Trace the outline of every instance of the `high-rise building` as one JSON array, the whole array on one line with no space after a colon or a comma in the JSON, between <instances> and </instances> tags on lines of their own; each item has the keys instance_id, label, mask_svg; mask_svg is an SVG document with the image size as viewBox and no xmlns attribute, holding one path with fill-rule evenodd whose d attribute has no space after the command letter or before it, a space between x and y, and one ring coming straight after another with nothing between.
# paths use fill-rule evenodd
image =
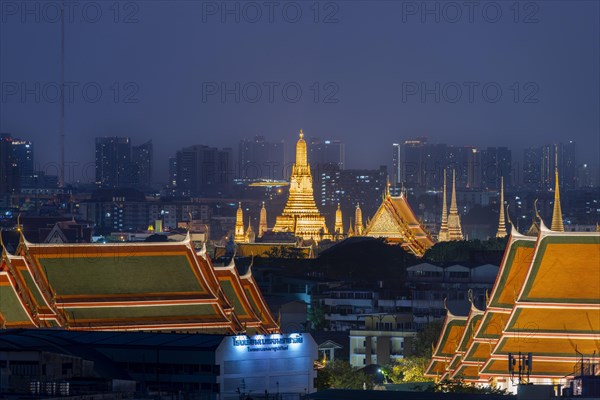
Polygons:
<instances>
[{"instance_id":1,"label":"high-rise building","mask_svg":"<svg viewBox=\"0 0 600 400\"><path fill-rule=\"evenodd\" d=\"M177 182L177 157L170 157L168 161L168 165L169 179L167 186L167 187L171 193L172 193L176 192Z\"/></svg>"},{"instance_id":2,"label":"high-rise building","mask_svg":"<svg viewBox=\"0 0 600 400\"><path fill-rule=\"evenodd\" d=\"M237 177L244 179L273 179L280 180L285 178L285 171L284 156L285 154L283 142L267 142L264 137L256 135L254 140L241 140L239 144L238 165Z\"/></svg>"},{"instance_id":3,"label":"high-rise building","mask_svg":"<svg viewBox=\"0 0 600 400\"><path fill-rule=\"evenodd\" d=\"M542 185L542 147L536 148L528 148L524 149L523 158L523 186L531 188L540 188Z\"/></svg>"},{"instance_id":4,"label":"high-rise building","mask_svg":"<svg viewBox=\"0 0 600 400\"><path fill-rule=\"evenodd\" d=\"M318 205L325 209L337 204L341 201L344 189L342 187L341 178L341 172L339 166L336 164L330 163L332 164L321 164L317 166L313 174L315 178L314 186L315 190L315 198Z\"/></svg>"},{"instance_id":5,"label":"high-rise building","mask_svg":"<svg viewBox=\"0 0 600 400\"><path fill-rule=\"evenodd\" d=\"M34 159L33 151L34 147L31 141L15 138L12 140L13 156L18 168L18 173L20 181L20 188L35 188Z\"/></svg>"},{"instance_id":6,"label":"high-rise building","mask_svg":"<svg viewBox=\"0 0 600 400\"><path fill-rule=\"evenodd\" d=\"M580 187L594 187L594 176L592 167L589 164L585 163L580 165L578 173L578 183Z\"/></svg>"},{"instance_id":7,"label":"high-rise building","mask_svg":"<svg viewBox=\"0 0 600 400\"><path fill-rule=\"evenodd\" d=\"M523 184L526 186L545 189L551 189L555 184L555 178L556 160L559 166L563 183L563 187L571 189L578 188L580 185L579 179L581 167L578 160L578 155L576 143L573 140L566 143L550 144L535 148L528 148L524 151L523 174Z\"/></svg>"},{"instance_id":8,"label":"high-rise building","mask_svg":"<svg viewBox=\"0 0 600 400\"><path fill-rule=\"evenodd\" d=\"M400 182L410 187L419 186L424 184L422 168L423 170L425 148L427 145L427 138L417 138L413 140L407 140L401 144L400 159Z\"/></svg>"},{"instance_id":9,"label":"high-rise building","mask_svg":"<svg viewBox=\"0 0 600 400\"><path fill-rule=\"evenodd\" d=\"M12 143L14 141L10 133L2 133L0 136L0 194L8 194L16 192L20 189L20 185L19 168L14 156L14 151Z\"/></svg>"},{"instance_id":10,"label":"high-rise building","mask_svg":"<svg viewBox=\"0 0 600 400\"><path fill-rule=\"evenodd\" d=\"M153 145L151 140L138 146L132 146L132 166L135 170L133 186L144 188L149 188L152 184L153 153Z\"/></svg>"},{"instance_id":11,"label":"high-rise building","mask_svg":"<svg viewBox=\"0 0 600 400\"><path fill-rule=\"evenodd\" d=\"M232 148L226 148L220 149L202 145L196 145L184 148L177 152L176 157L176 193L185 196L221 196L230 194L232 184L234 171L232 163Z\"/></svg>"},{"instance_id":12,"label":"high-rise building","mask_svg":"<svg viewBox=\"0 0 600 400\"><path fill-rule=\"evenodd\" d=\"M573 189L579 187L578 176L578 168L579 170L577 145L573 140L568 142L559 144L559 162L562 184L564 188Z\"/></svg>"},{"instance_id":13,"label":"high-rise building","mask_svg":"<svg viewBox=\"0 0 600 400\"><path fill-rule=\"evenodd\" d=\"M471 189L476 189L481 188L482 180L482 172L481 151L473 147L469 147L467 151L466 164L464 167L464 169L466 176L466 188Z\"/></svg>"},{"instance_id":14,"label":"high-rise building","mask_svg":"<svg viewBox=\"0 0 600 400\"><path fill-rule=\"evenodd\" d=\"M488 147L487 149L482 151L481 161L482 167L482 186L486 189L500 190L500 185L501 177L504 177L504 185L507 187L511 187L512 183L512 157L510 149L506 147Z\"/></svg>"},{"instance_id":15,"label":"high-rise building","mask_svg":"<svg viewBox=\"0 0 600 400\"><path fill-rule=\"evenodd\" d=\"M380 166L380 169L349 169L340 172L340 195L339 200L346 215L353 215L354 210L353 207L358 203L362 210L362 214L365 218L373 216L381 202L381 197L385 190L388 177L387 166Z\"/></svg>"},{"instance_id":16,"label":"high-rise building","mask_svg":"<svg viewBox=\"0 0 600 400\"><path fill-rule=\"evenodd\" d=\"M456 171L456 182L457 186L472 189L479 188L481 185L481 154L478 150L471 146L447 146L444 168L448 169L452 169ZM439 187L440 182L435 181L435 187Z\"/></svg>"},{"instance_id":17,"label":"high-rise building","mask_svg":"<svg viewBox=\"0 0 600 400\"><path fill-rule=\"evenodd\" d=\"M428 143L426 138L421 137L414 139L404 141L400 146L400 151L398 156L400 160L399 169L400 183L409 187L433 188L440 186L442 179L442 171L448 163L448 146L444 144L432 144ZM458 163L457 157L459 152L453 152L450 158L452 163Z\"/></svg>"},{"instance_id":18,"label":"high-rise building","mask_svg":"<svg viewBox=\"0 0 600 400\"><path fill-rule=\"evenodd\" d=\"M387 166L382 166L378 169L352 169L340 170L336 164L323 164L318 167L317 173L315 173L315 196L317 203L325 211L333 212L340 203L345 215L353 215L356 203L359 203L365 216L372 216L377 209L380 203L382 194L385 188L388 176L387 171Z\"/></svg>"},{"instance_id":19,"label":"high-rise building","mask_svg":"<svg viewBox=\"0 0 600 400\"><path fill-rule=\"evenodd\" d=\"M541 154L541 170L540 168L541 176L541 186L544 188L551 188L554 178L555 160L555 156L557 149L557 145L545 145L540 148Z\"/></svg>"},{"instance_id":20,"label":"high-rise building","mask_svg":"<svg viewBox=\"0 0 600 400\"><path fill-rule=\"evenodd\" d=\"M130 138L126 137L97 137L95 141L95 156L96 184L102 188L113 188L130 186L133 180L133 175L131 167L131 145Z\"/></svg>"},{"instance_id":21,"label":"high-rise building","mask_svg":"<svg viewBox=\"0 0 600 400\"><path fill-rule=\"evenodd\" d=\"M331 140L329 139L323 140L317 137L312 137L310 140L308 159L311 165L315 166L325 164L337 164L342 171L345 167L345 146L343 142L339 140Z\"/></svg>"}]
</instances>

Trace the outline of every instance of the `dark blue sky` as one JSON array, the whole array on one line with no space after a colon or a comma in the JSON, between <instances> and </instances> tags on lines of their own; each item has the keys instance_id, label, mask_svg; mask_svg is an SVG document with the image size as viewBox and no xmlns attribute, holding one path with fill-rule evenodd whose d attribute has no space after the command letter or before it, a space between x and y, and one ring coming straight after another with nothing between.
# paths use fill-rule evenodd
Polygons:
<instances>
[{"instance_id":1,"label":"dark blue sky","mask_svg":"<svg viewBox=\"0 0 600 400\"><path fill-rule=\"evenodd\" d=\"M295 141L298 129L303 128L307 135L344 139L347 144L347 164L351 167L373 167L391 161L391 143L417 136L428 136L431 141L460 145L525 147L570 140L578 141L581 160L597 164L600 145L599 5L598 1L474 2L472 8L464 2L343 1L333 2L246 2L146 1L117 3L118 15L113 1L72 2L66 25L66 82L72 82L73 96L66 109L67 161L82 164L93 162L93 137L109 135L130 136L136 144L152 138L155 146L156 176L166 178L166 159L180 147L197 143L218 146L235 146L240 138L262 134L271 140ZM59 104L54 100L59 75L60 24L54 20L56 2L16 2L0 0L0 131L35 140L37 161L43 164L58 161ZM234 90L222 99L224 87ZM513 155L520 162L521 150ZM263 17L253 22L259 10ZM76 178L84 173L77 167Z\"/></svg>"}]
</instances>

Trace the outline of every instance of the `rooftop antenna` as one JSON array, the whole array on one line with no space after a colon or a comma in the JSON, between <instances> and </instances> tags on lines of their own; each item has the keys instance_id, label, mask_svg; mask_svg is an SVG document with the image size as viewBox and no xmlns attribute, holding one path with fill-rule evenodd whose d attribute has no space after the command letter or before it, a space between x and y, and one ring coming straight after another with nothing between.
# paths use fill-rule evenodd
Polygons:
<instances>
[{"instance_id":1,"label":"rooftop antenna","mask_svg":"<svg viewBox=\"0 0 600 400\"><path fill-rule=\"evenodd\" d=\"M60 127L59 136L60 134L60 172L59 187L64 189L65 183L65 112L65 102L64 79L64 65L65 51L64 34L65 30L64 17L64 0L61 3L61 40L60 63L60 68L61 104Z\"/></svg>"}]
</instances>

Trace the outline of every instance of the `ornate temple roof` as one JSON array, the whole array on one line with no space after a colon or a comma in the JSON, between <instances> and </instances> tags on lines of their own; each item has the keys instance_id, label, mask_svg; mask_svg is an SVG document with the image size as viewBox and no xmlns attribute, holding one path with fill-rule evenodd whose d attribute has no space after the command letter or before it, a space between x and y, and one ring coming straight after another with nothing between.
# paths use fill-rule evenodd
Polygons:
<instances>
[{"instance_id":1,"label":"ornate temple roof","mask_svg":"<svg viewBox=\"0 0 600 400\"><path fill-rule=\"evenodd\" d=\"M436 376L442 379L446 376L450 364L463 335L466 326L467 316L457 316L453 314L448 310L441 331L438 341L433 350L431 361L426 371L426 375Z\"/></svg>"},{"instance_id":2,"label":"ornate temple roof","mask_svg":"<svg viewBox=\"0 0 600 400\"><path fill-rule=\"evenodd\" d=\"M423 227L412 210L404 194L397 197L390 196L389 190L387 190L382 202L375 214L368 224L363 233L363 236L378 237L382 237L393 243L397 243L401 244L403 248L418 256L422 256L429 247L433 246L434 241L430 235Z\"/></svg>"},{"instance_id":3,"label":"ornate temple roof","mask_svg":"<svg viewBox=\"0 0 600 400\"><path fill-rule=\"evenodd\" d=\"M0 304L0 315L5 327L59 327L82 330L146 330L199 331L214 333L236 333L245 331L246 327L258 333L265 333L277 330L276 324L265 325L258 313L272 317L265 303L253 304L241 288L248 284L238 276L236 270L216 269L205 252L197 255L188 237L183 242L149 243L73 244L31 244L22 237L15 255L4 253L0 267L0 289L6 296Z\"/></svg>"},{"instance_id":4,"label":"ornate temple roof","mask_svg":"<svg viewBox=\"0 0 600 400\"><path fill-rule=\"evenodd\" d=\"M473 337L467 342L463 354L462 343L458 346L451 362L447 368L450 375L463 378L467 381L480 381L509 375L507 368L507 353L533 353L533 367L531 377L560 379L575 373L578 360L582 357L592 357L600 352L600 248L600 234L593 232L558 232L549 230L541 223L539 237L522 236L513 229L486 311L481 315L481 322L475 326ZM437 371L431 368L426 373L436 377ZM431 366L437 361L434 353Z\"/></svg>"}]
</instances>

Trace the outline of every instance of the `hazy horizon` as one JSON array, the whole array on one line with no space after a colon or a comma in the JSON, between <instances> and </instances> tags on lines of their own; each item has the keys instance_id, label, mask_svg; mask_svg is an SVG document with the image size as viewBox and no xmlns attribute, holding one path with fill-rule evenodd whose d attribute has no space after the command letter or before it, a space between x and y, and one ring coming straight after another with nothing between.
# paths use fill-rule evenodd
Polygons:
<instances>
[{"instance_id":1,"label":"hazy horizon","mask_svg":"<svg viewBox=\"0 0 600 400\"><path fill-rule=\"evenodd\" d=\"M134 144L153 140L155 181L167 180L167 159L180 148L195 144L236 148L240 139L263 135L269 141L284 140L289 149L301 128L307 136L343 140L346 144L347 168L370 168L391 164L391 143L425 135L430 142L479 148L505 146L513 150L513 161L522 162L522 148L573 140L578 143L579 159L597 167L600 144L600 94L599 3L583 1L525 2L515 9L512 2L480 2L474 10L459 3L366 1L338 2L275 2L272 10L263 3L164 1L138 2L72 2L65 22L65 81L68 88L65 115L66 161L81 168L93 161L95 136L129 136ZM60 23L54 12L59 2L2 2L0 13L0 131L34 141L36 164L45 165L59 161L60 102L55 92L60 81Z\"/></svg>"}]
</instances>

